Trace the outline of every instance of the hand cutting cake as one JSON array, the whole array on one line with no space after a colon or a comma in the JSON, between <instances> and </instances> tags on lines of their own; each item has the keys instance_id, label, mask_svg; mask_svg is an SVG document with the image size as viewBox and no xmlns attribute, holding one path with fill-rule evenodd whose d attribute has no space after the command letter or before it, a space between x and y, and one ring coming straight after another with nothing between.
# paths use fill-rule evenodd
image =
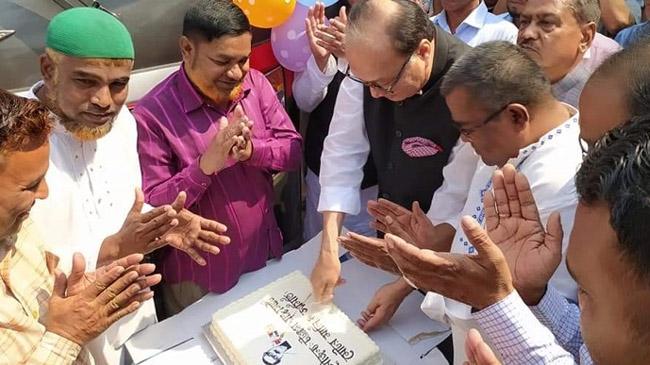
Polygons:
<instances>
[{"instance_id":1,"label":"hand cutting cake","mask_svg":"<svg viewBox=\"0 0 650 365\"><path fill-rule=\"evenodd\" d=\"M346 315L333 305L321 305L313 301L311 284L304 275L296 271L229 305L214 314L209 328L212 336L218 342L222 358L230 365L307 365L311 364L328 365L377 365L383 362L378 348L369 337L354 324Z\"/></svg>"}]
</instances>

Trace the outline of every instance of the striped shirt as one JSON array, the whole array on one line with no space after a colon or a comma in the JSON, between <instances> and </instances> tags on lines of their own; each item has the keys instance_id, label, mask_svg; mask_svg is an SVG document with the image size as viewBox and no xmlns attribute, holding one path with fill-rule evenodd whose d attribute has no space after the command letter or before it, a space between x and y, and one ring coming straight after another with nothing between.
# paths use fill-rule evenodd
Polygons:
<instances>
[{"instance_id":1,"label":"striped shirt","mask_svg":"<svg viewBox=\"0 0 650 365\"><path fill-rule=\"evenodd\" d=\"M17 237L9 242L1 242L0 247L0 335L0 364L60 365L67 364L90 364L91 362L86 351L77 344L54 333L46 331L42 321L45 316L53 287L54 278L52 271L56 265L57 257L45 251L41 240L30 221L26 221Z\"/></svg>"},{"instance_id":2,"label":"striped shirt","mask_svg":"<svg viewBox=\"0 0 650 365\"><path fill-rule=\"evenodd\" d=\"M252 69L245 77L241 94L226 111L204 101L190 81L181 65L180 69L157 86L140 101L134 111L138 126L138 147L143 177L143 188L147 201L154 206L172 202L180 191L187 192L187 208L206 218L217 220L227 225L231 244L222 247L219 255L204 255L208 264L202 268L184 253L169 247L160 262L161 271L168 285L190 281L209 291L222 293L234 286L241 274L259 269L264 266L269 257L279 258L282 253L282 237L272 210L274 195L272 176L274 172L299 169L302 157L302 140L278 99L275 91L263 74ZM241 105L249 119L253 121L253 152L250 160L240 163L230 162L228 167L211 176L204 175L199 166L199 159L218 132L217 122L220 117L229 115L237 104Z\"/></svg>"}]
</instances>

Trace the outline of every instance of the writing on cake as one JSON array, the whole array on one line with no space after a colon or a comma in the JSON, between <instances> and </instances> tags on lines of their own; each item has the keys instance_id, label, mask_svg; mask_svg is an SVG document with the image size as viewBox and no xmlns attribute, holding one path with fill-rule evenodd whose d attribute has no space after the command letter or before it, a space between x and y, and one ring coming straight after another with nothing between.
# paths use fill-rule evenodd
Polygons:
<instances>
[{"instance_id":1,"label":"writing on cake","mask_svg":"<svg viewBox=\"0 0 650 365\"><path fill-rule=\"evenodd\" d=\"M279 300L272 296L265 297L263 304L268 308L274 311L295 333L298 337L299 342L306 345L321 365L340 365L348 362L354 358L355 352L347 347L341 339L332 334L325 324L321 322L321 318L313 314L308 314L309 308L306 303L310 296L308 296L305 300L301 300L298 295L290 291L285 291ZM318 343L313 336L318 336L324 340L324 343Z\"/></svg>"}]
</instances>

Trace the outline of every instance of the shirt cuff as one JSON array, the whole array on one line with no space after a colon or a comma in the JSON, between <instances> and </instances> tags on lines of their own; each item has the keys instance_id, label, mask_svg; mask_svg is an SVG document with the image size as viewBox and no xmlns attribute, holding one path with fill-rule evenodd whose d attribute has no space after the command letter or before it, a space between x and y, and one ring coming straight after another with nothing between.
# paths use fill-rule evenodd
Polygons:
<instances>
[{"instance_id":1,"label":"shirt cuff","mask_svg":"<svg viewBox=\"0 0 650 365\"><path fill-rule=\"evenodd\" d=\"M81 350L81 346L74 342L57 334L50 332L45 332L41 340L41 348L47 352L62 360L62 363L73 363L78 356Z\"/></svg>"},{"instance_id":2,"label":"shirt cuff","mask_svg":"<svg viewBox=\"0 0 650 365\"><path fill-rule=\"evenodd\" d=\"M321 186L321 192L319 200L318 209L319 212L329 211L340 212L353 215L359 214L360 209L360 192L359 188L332 186Z\"/></svg>"},{"instance_id":3,"label":"shirt cuff","mask_svg":"<svg viewBox=\"0 0 650 365\"><path fill-rule=\"evenodd\" d=\"M551 333L537 321L517 292L514 289L513 292L500 301L472 315L488 338L493 344L496 350L503 356L509 357L516 356L524 351L538 347L536 344L540 339L549 338L553 339ZM546 331L544 334L538 333L538 330Z\"/></svg>"},{"instance_id":4,"label":"shirt cuff","mask_svg":"<svg viewBox=\"0 0 650 365\"><path fill-rule=\"evenodd\" d=\"M193 190L195 189L201 191L206 190L211 183L212 179L210 175L206 175L200 168L200 157L186 167L187 177L188 175L189 188Z\"/></svg>"},{"instance_id":5,"label":"shirt cuff","mask_svg":"<svg viewBox=\"0 0 650 365\"><path fill-rule=\"evenodd\" d=\"M567 299L560 294L554 287L548 284L546 292L538 304L534 306L529 307L532 312L542 324L551 329L561 327L561 322L564 316L563 315L566 311Z\"/></svg>"},{"instance_id":6,"label":"shirt cuff","mask_svg":"<svg viewBox=\"0 0 650 365\"><path fill-rule=\"evenodd\" d=\"M316 63L314 57L310 56L307 63L308 63L307 68L313 77L321 82L325 86L329 85L333 79L337 72L337 63L335 58L330 55L327 62L324 72L320 70L320 69Z\"/></svg>"},{"instance_id":7,"label":"shirt cuff","mask_svg":"<svg viewBox=\"0 0 650 365\"><path fill-rule=\"evenodd\" d=\"M271 152L271 148L270 144L263 140L257 140L255 139L250 142L253 144L251 157L243 163L251 166L260 167L265 167L265 161L267 161L269 156Z\"/></svg>"}]
</instances>

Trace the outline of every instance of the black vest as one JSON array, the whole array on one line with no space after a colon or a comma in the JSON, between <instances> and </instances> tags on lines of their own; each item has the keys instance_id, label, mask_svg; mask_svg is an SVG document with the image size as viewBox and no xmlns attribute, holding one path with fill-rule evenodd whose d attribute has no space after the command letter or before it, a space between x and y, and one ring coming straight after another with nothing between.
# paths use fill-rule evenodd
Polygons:
<instances>
[{"instance_id":1,"label":"black vest","mask_svg":"<svg viewBox=\"0 0 650 365\"><path fill-rule=\"evenodd\" d=\"M320 173L320 162L324 141L328 134L332 116L338 93L341 84L346 75L338 71L333 80L329 85L325 99L310 113L305 136L305 160L307 167L317 175ZM364 167L364 176L361 187L366 188L377 184L377 174L370 155Z\"/></svg>"},{"instance_id":2,"label":"black vest","mask_svg":"<svg viewBox=\"0 0 650 365\"><path fill-rule=\"evenodd\" d=\"M401 102L393 102L385 98L374 99L370 94L369 88L364 87L364 115L371 153L377 172L380 197L388 199L409 209L414 201L418 201L424 212L429 209L433 194L443 182L442 169L447 163L451 152L459 137L459 131L452 125L450 112L440 92L442 78L449 68L469 47L439 28L435 26L435 49L433 67L430 78L422 90L422 94L411 97ZM410 157L403 149L401 142L410 137L421 137L436 143L441 150L432 156L422 157Z\"/></svg>"}]
</instances>

